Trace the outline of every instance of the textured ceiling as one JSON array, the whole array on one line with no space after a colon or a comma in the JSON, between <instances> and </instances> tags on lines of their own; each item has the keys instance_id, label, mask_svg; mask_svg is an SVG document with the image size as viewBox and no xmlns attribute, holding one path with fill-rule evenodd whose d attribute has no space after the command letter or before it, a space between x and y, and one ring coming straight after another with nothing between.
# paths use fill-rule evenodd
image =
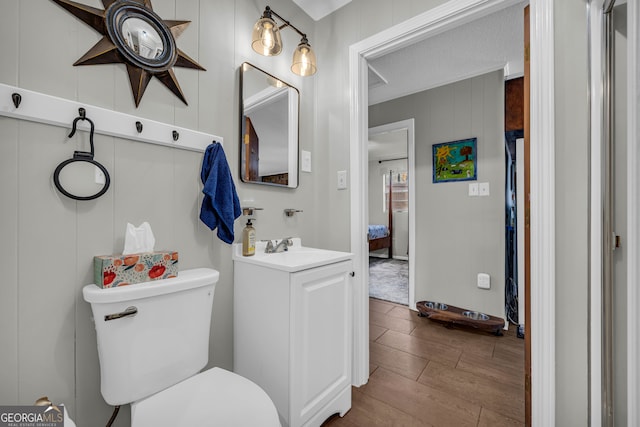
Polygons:
<instances>
[{"instance_id":1,"label":"textured ceiling","mask_svg":"<svg viewBox=\"0 0 640 427\"><path fill-rule=\"evenodd\" d=\"M505 68L505 74L512 77L522 76L523 70L523 9L527 2L523 2L454 29L429 38L418 43L369 61L370 71L369 104L373 105L382 102L500 69Z\"/></svg>"}]
</instances>

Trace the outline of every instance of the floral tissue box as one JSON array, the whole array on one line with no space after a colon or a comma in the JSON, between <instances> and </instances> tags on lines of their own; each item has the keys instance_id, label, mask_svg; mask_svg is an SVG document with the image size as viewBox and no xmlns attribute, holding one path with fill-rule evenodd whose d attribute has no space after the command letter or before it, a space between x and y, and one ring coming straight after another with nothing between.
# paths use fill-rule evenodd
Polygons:
<instances>
[{"instance_id":1,"label":"floral tissue box","mask_svg":"<svg viewBox=\"0 0 640 427\"><path fill-rule=\"evenodd\" d=\"M123 255L94 256L94 276L95 284L103 288L107 288L130 285L137 283L174 277L178 276L178 252L170 251L153 252Z\"/></svg>"}]
</instances>

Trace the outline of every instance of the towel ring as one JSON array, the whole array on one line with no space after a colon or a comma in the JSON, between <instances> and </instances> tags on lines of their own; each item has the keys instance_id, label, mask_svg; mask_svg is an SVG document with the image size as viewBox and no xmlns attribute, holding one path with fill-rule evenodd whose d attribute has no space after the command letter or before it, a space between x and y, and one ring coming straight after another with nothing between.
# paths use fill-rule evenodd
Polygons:
<instances>
[{"instance_id":1,"label":"towel ring","mask_svg":"<svg viewBox=\"0 0 640 427\"><path fill-rule=\"evenodd\" d=\"M110 185L110 177L106 168L94 159L94 144L93 139L95 127L93 121L86 117L86 112L84 108L80 108L78 117L74 119L71 132L68 136L69 138L73 137L77 129L77 123L79 120L88 121L90 125L90 152L82 151L75 151L72 158L64 161L57 166L54 172L53 177L54 183L57 189L64 195L75 200L93 200L105 194Z\"/></svg>"}]
</instances>

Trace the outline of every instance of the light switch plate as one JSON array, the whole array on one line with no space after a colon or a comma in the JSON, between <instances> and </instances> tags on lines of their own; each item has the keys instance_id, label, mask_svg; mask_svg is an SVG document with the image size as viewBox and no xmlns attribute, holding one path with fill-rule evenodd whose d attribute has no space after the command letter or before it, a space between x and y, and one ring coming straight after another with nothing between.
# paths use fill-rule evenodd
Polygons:
<instances>
[{"instance_id":1,"label":"light switch plate","mask_svg":"<svg viewBox=\"0 0 640 427\"><path fill-rule=\"evenodd\" d=\"M347 171L338 171L337 174L337 189L341 190L346 189L347 189Z\"/></svg>"},{"instance_id":2,"label":"light switch plate","mask_svg":"<svg viewBox=\"0 0 640 427\"><path fill-rule=\"evenodd\" d=\"M482 196L489 196L490 194L490 186L489 182L479 183L479 195Z\"/></svg>"},{"instance_id":3,"label":"light switch plate","mask_svg":"<svg viewBox=\"0 0 640 427\"><path fill-rule=\"evenodd\" d=\"M301 171L304 172L311 172L311 152L302 150L301 153Z\"/></svg>"},{"instance_id":4,"label":"light switch plate","mask_svg":"<svg viewBox=\"0 0 640 427\"><path fill-rule=\"evenodd\" d=\"M479 195L479 187L478 183L470 183L469 185L468 194L470 197L474 197Z\"/></svg>"},{"instance_id":5,"label":"light switch plate","mask_svg":"<svg viewBox=\"0 0 640 427\"><path fill-rule=\"evenodd\" d=\"M95 184L102 185L104 185L106 182L106 178L104 174L99 168L95 167Z\"/></svg>"}]
</instances>

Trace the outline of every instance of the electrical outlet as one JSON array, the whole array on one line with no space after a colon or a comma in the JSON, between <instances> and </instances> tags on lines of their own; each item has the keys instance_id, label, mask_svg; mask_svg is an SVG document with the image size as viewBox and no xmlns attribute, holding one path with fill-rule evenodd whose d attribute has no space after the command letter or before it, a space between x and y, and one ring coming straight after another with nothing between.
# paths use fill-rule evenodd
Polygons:
<instances>
[{"instance_id":1,"label":"electrical outlet","mask_svg":"<svg viewBox=\"0 0 640 427\"><path fill-rule=\"evenodd\" d=\"M347 171L338 171L337 174L337 189L341 190L346 189L347 189Z\"/></svg>"},{"instance_id":2,"label":"electrical outlet","mask_svg":"<svg viewBox=\"0 0 640 427\"><path fill-rule=\"evenodd\" d=\"M474 197L479 195L479 187L478 183L470 183L469 185L468 194L470 197Z\"/></svg>"},{"instance_id":3,"label":"electrical outlet","mask_svg":"<svg viewBox=\"0 0 640 427\"><path fill-rule=\"evenodd\" d=\"M490 275L486 273L478 273L477 278L477 287L481 289L490 289Z\"/></svg>"}]
</instances>

